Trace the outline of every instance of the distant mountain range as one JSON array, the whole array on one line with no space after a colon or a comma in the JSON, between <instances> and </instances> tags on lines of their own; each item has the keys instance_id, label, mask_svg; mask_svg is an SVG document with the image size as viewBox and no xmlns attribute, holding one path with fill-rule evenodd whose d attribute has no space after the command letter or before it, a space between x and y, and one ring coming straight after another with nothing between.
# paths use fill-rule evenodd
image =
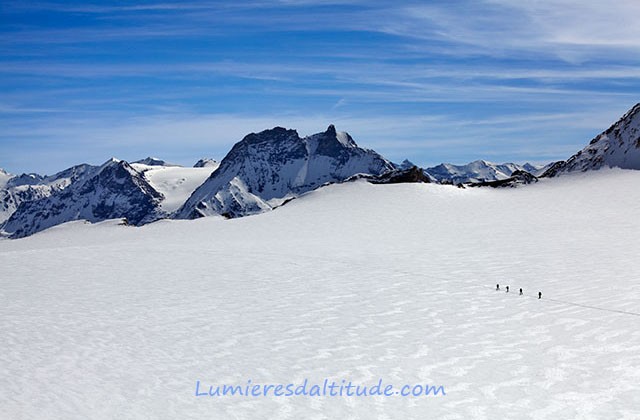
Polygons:
<instances>
[{"instance_id":1,"label":"distant mountain range","mask_svg":"<svg viewBox=\"0 0 640 420\"><path fill-rule=\"evenodd\" d=\"M75 220L85 220L94 222L111 219L125 218L131 225L139 225L168 217L184 203L190 195L218 166L213 159L202 167L186 168L166 163L157 159L149 158L131 164L112 158L99 167L85 164L72 167L55 175L44 177L34 174L11 176L3 171L0 176L0 216L3 222L0 228L3 234L14 238L27 236L58 224Z\"/></svg>"},{"instance_id":2,"label":"distant mountain range","mask_svg":"<svg viewBox=\"0 0 640 420\"><path fill-rule=\"evenodd\" d=\"M535 176L541 175L550 165L536 166L529 163L522 165L511 163L496 164L483 160L478 160L465 165L454 165L444 163L434 167L426 168L425 172L435 180L441 183L451 183L455 184L466 183L480 183L492 181L504 180L511 177L514 172L519 171L527 172Z\"/></svg>"},{"instance_id":3,"label":"distant mountain range","mask_svg":"<svg viewBox=\"0 0 640 420\"><path fill-rule=\"evenodd\" d=\"M0 234L13 238L24 237L64 222L82 220L93 222L111 219L126 219L127 224L140 225L164 218L190 219L207 216L239 217L271 210L300 195L328 184L364 179L374 183L427 182L446 184L503 187L536 182L538 177L550 178L573 172L581 172L608 167L640 170L640 104L637 104L617 122L590 142L588 146L568 159L543 166L510 163L498 164L480 160L464 165L442 164L422 170L408 160L396 165L374 151L359 147L348 133L337 131L332 124L324 132L301 138L296 131L279 127L248 135L234 146L220 163L212 159L201 159L190 169L151 157L130 163L113 158L99 166L81 164L50 176L34 174L11 175L0 169Z\"/></svg>"}]
</instances>

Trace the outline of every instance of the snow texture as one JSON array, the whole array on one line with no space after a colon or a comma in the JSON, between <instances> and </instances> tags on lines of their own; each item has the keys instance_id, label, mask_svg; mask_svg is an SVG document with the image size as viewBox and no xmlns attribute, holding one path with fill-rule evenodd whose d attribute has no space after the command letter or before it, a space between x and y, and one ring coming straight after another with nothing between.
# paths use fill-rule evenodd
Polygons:
<instances>
[{"instance_id":1,"label":"snow texture","mask_svg":"<svg viewBox=\"0 0 640 420\"><path fill-rule=\"evenodd\" d=\"M462 189L433 184L374 185L362 182L334 185L309 193L274 212L227 221L212 217L189 221L164 220L138 228L107 222L93 225L75 221L20 240L0 240L0 395L1 417L14 420L29 419L296 419L374 418L383 419L640 419L640 332L639 299L640 171L605 170L590 174L574 174L516 189ZM429 398L194 397L196 379L211 384L298 382L305 378L319 382L325 378L371 384L381 378L389 384L422 383L445 385L447 397ZM524 295L494 291L496 283L524 289Z\"/></svg>"},{"instance_id":2,"label":"snow texture","mask_svg":"<svg viewBox=\"0 0 640 420\"><path fill-rule=\"evenodd\" d=\"M218 165L215 161L210 161L204 166L189 168L177 166L152 166L140 164L130 165L143 175L146 181L157 191L161 193L164 197L160 203L160 207L163 212L167 214L171 214L183 205L193 192L197 188L217 169Z\"/></svg>"}]
</instances>

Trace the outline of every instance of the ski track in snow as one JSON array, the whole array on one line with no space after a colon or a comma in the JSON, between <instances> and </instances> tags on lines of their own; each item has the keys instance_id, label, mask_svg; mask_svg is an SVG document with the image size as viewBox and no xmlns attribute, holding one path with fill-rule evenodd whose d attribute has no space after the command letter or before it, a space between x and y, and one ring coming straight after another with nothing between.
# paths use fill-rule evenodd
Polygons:
<instances>
[{"instance_id":1,"label":"ski track in snow","mask_svg":"<svg viewBox=\"0 0 640 420\"><path fill-rule=\"evenodd\" d=\"M141 228L117 226L113 221L97 224L69 223L22 240L0 240L0 408L0 419L90 419L261 418L296 419L368 418L467 419L640 419L640 318L640 268L638 171L604 171L593 174L568 176L513 190L469 189L424 184L372 185L361 182L327 187L266 214L232 220L161 221ZM396 386L418 383L443 384L448 395L434 398L194 397L196 379L208 384L299 383L306 379L320 384L324 378L373 385L379 378ZM495 290L495 284L512 287L510 293Z\"/></svg>"}]
</instances>

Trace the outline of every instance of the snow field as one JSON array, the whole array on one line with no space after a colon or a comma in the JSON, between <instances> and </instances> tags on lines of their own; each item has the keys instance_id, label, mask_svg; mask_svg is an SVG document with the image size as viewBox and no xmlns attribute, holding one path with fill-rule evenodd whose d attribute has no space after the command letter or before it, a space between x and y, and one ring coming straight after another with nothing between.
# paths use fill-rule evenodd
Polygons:
<instances>
[{"instance_id":1,"label":"snow field","mask_svg":"<svg viewBox=\"0 0 640 420\"><path fill-rule=\"evenodd\" d=\"M298 418L577 419L638 419L640 414L640 315L640 265L638 172L613 170L584 175L570 175L518 189L468 189L426 184L372 185L362 182L332 186L310 193L270 213L233 220L160 221L137 229L108 222L92 225L74 221L22 240L0 240L0 397L0 419L52 419ZM210 384L299 383L306 379L320 383L325 378L372 385L379 379L395 385L423 383L444 385L447 396L426 398L194 397L196 379ZM511 285L511 293L495 292L495 284ZM522 286L526 296L516 294Z\"/></svg>"}]
</instances>

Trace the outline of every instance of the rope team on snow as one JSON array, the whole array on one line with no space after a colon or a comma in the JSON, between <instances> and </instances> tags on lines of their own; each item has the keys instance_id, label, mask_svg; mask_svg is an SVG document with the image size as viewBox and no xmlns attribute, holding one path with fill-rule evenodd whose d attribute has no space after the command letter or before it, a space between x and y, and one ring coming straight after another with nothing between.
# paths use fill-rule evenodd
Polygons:
<instances>
[{"instance_id":1,"label":"rope team on snow","mask_svg":"<svg viewBox=\"0 0 640 420\"><path fill-rule=\"evenodd\" d=\"M541 299L542 297L542 293L540 290L538 293L538 299ZM523 296L523 290L521 287L519 290L519 295ZM496 291L500 291L500 285L498 284L496 284ZM510 292L509 291L509 286L507 285L505 289L506 289L506 293Z\"/></svg>"}]
</instances>

